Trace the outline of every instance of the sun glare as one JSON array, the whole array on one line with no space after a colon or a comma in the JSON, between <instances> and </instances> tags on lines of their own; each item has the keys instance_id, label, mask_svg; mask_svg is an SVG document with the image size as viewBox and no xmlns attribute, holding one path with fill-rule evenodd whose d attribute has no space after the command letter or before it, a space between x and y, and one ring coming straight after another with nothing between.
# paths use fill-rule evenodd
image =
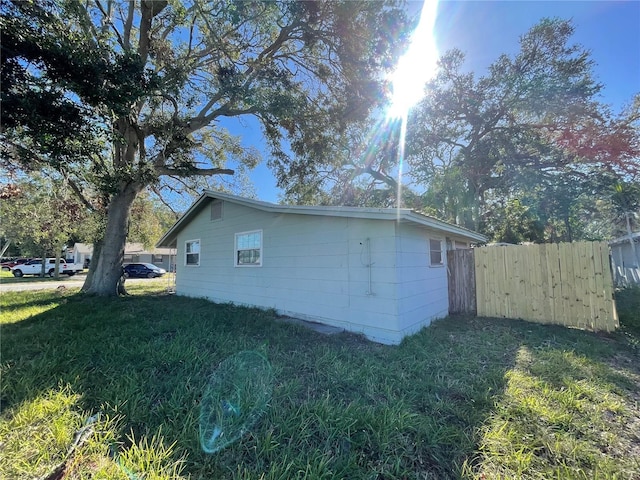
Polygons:
<instances>
[{"instance_id":1,"label":"sun glare","mask_svg":"<svg viewBox=\"0 0 640 480\"><path fill-rule=\"evenodd\" d=\"M424 0L419 22L412 35L408 50L400 59L396 69L390 77L393 89L392 102L388 111L388 116L392 118L401 118L406 116L409 109L424 96L424 84L435 74L438 57L438 53L433 35L433 31L437 12L438 0Z\"/></svg>"}]
</instances>

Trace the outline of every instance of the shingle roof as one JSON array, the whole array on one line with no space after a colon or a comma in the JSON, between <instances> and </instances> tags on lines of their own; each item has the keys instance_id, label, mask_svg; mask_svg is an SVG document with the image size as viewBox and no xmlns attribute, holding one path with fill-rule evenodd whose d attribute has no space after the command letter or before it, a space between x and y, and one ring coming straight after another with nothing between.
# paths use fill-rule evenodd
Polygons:
<instances>
[{"instance_id":1,"label":"shingle roof","mask_svg":"<svg viewBox=\"0 0 640 480\"><path fill-rule=\"evenodd\" d=\"M469 229L448 223L423 214L418 213L406 208L372 208L358 207L279 205L220 192L205 190L203 193L185 213L156 244L159 247L174 247L178 232L191 221L211 199L219 199L268 212L341 217L360 218L379 220L389 220L413 223L439 230L477 242L486 242L486 237Z\"/></svg>"}]
</instances>

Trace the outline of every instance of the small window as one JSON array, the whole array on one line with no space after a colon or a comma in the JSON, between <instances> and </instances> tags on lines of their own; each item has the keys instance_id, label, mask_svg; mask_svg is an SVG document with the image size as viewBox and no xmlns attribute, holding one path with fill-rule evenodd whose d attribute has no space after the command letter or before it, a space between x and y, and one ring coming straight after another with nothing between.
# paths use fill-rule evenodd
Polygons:
<instances>
[{"instance_id":1,"label":"small window","mask_svg":"<svg viewBox=\"0 0 640 480\"><path fill-rule=\"evenodd\" d=\"M221 220L222 219L223 211L223 202L220 200L214 200L211 204L211 221Z\"/></svg>"},{"instance_id":2,"label":"small window","mask_svg":"<svg viewBox=\"0 0 640 480\"><path fill-rule=\"evenodd\" d=\"M200 240L191 240L185 242L185 265L190 266L199 266L200 260Z\"/></svg>"},{"instance_id":3,"label":"small window","mask_svg":"<svg viewBox=\"0 0 640 480\"><path fill-rule=\"evenodd\" d=\"M134 261L134 256L129 254L125 254L123 258L123 263L133 263Z\"/></svg>"},{"instance_id":4,"label":"small window","mask_svg":"<svg viewBox=\"0 0 640 480\"><path fill-rule=\"evenodd\" d=\"M443 265L442 242L439 240L430 239L430 266L439 266Z\"/></svg>"},{"instance_id":5,"label":"small window","mask_svg":"<svg viewBox=\"0 0 640 480\"><path fill-rule=\"evenodd\" d=\"M262 231L253 231L251 232L244 232L235 234L235 266L261 266L262 262Z\"/></svg>"},{"instance_id":6,"label":"small window","mask_svg":"<svg viewBox=\"0 0 640 480\"><path fill-rule=\"evenodd\" d=\"M163 261L163 255L159 255L153 254L152 257L152 263L162 263Z\"/></svg>"}]
</instances>

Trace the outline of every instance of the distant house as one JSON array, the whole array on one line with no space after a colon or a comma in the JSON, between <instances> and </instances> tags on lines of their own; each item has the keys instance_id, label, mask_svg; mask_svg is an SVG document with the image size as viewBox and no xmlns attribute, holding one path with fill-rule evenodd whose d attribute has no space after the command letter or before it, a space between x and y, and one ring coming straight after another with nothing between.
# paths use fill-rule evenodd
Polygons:
<instances>
[{"instance_id":1,"label":"distant house","mask_svg":"<svg viewBox=\"0 0 640 480\"><path fill-rule=\"evenodd\" d=\"M614 282L618 285L640 284L640 231L619 237L609 242L614 272Z\"/></svg>"},{"instance_id":2,"label":"distant house","mask_svg":"<svg viewBox=\"0 0 640 480\"><path fill-rule=\"evenodd\" d=\"M126 243L125 248L123 264L134 263L151 263L168 271L175 270L175 252L169 248L159 248L145 249L143 245L139 243ZM93 251L93 246L88 244L80 243L76 243L70 250L68 258L73 258L75 263L82 263L86 265L90 262Z\"/></svg>"},{"instance_id":3,"label":"distant house","mask_svg":"<svg viewBox=\"0 0 640 480\"><path fill-rule=\"evenodd\" d=\"M68 249L67 256L68 259L73 259L74 263L82 264L87 266L91 258L93 249L92 245L81 243L75 243L74 246Z\"/></svg>"},{"instance_id":4,"label":"distant house","mask_svg":"<svg viewBox=\"0 0 640 480\"><path fill-rule=\"evenodd\" d=\"M157 247L176 249L176 294L206 298L216 302L226 302L274 309L281 314L322 323L365 334L371 340L394 345L434 320L448 315L446 248L467 248L473 243L486 241L485 237L475 232L405 209L386 209L320 206L294 206L278 205L206 190L183 216L158 242Z\"/></svg>"}]
</instances>

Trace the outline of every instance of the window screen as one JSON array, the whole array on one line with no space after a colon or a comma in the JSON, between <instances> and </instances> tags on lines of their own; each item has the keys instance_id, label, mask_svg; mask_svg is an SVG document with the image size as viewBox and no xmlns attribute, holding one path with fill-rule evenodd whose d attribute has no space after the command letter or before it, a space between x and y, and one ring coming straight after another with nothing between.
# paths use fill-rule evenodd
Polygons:
<instances>
[{"instance_id":1,"label":"window screen","mask_svg":"<svg viewBox=\"0 0 640 480\"><path fill-rule=\"evenodd\" d=\"M250 232L237 233L235 237L235 266L260 266L262 262L262 231L254 231Z\"/></svg>"},{"instance_id":2,"label":"window screen","mask_svg":"<svg viewBox=\"0 0 640 480\"><path fill-rule=\"evenodd\" d=\"M185 265L192 266L198 266L200 257L200 240L193 240L185 242Z\"/></svg>"},{"instance_id":3,"label":"window screen","mask_svg":"<svg viewBox=\"0 0 640 480\"><path fill-rule=\"evenodd\" d=\"M443 265L442 246L442 242L439 240L430 239L430 265L433 266Z\"/></svg>"}]
</instances>

